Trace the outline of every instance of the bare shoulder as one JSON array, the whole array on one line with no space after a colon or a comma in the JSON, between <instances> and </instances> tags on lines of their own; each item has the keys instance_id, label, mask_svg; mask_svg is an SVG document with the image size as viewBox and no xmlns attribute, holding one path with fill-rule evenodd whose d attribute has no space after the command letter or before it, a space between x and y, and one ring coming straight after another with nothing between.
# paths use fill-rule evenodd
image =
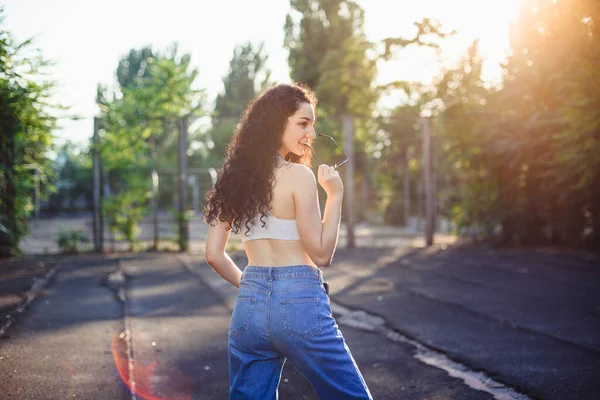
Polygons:
<instances>
[{"instance_id":1,"label":"bare shoulder","mask_svg":"<svg viewBox=\"0 0 600 400\"><path fill-rule=\"evenodd\" d=\"M304 187L308 186L310 187L316 185L316 179L313 171L308 167L302 164L294 164L290 171L292 174L295 184Z\"/></svg>"}]
</instances>

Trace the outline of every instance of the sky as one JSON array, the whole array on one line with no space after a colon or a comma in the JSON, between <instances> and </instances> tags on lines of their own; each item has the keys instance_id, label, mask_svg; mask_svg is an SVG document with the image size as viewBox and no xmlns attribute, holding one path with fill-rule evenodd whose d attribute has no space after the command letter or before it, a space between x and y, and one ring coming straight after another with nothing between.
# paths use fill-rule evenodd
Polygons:
<instances>
[{"instance_id":1,"label":"sky","mask_svg":"<svg viewBox=\"0 0 600 400\"><path fill-rule=\"evenodd\" d=\"M290 9L288 0L222 0L216 1L190 0L105 0L101 1L71 0L0 0L0 6L4 7L4 27L20 42L35 36L35 45L40 48L44 57L57 63L48 71L57 84L54 101L71 107L70 112L81 116L79 121L63 120L55 133L58 142L68 139L85 147L92 133L94 115L98 112L95 102L97 84L114 85L117 63L130 49L150 45L158 51L178 41L180 53L191 53L193 65L200 70L196 85L205 89L211 103L222 89L222 78L226 75L234 47L246 41L264 42L273 81L290 82L287 53L283 48L283 24ZM499 62L503 60L508 50L508 29L516 14L517 0L357 0L365 11L365 32L369 41L378 42L384 38L414 35L413 23L425 17L438 19L446 29L458 31L456 35L444 44L441 62L432 51L424 49L408 49L397 53L395 60L379 64L378 84L396 80L416 80L429 83L438 74L441 66L454 64L475 38L480 38L480 47L484 60L484 79L492 81L500 79Z\"/></svg>"}]
</instances>

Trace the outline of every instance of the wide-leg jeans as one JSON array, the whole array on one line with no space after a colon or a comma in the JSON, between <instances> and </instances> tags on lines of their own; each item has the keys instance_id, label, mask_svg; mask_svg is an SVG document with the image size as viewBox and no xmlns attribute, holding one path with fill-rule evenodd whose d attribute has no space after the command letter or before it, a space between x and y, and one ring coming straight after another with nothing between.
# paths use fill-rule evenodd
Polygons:
<instances>
[{"instance_id":1,"label":"wide-leg jeans","mask_svg":"<svg viewBox=\"0 0 600 400\"><path fill-rule=\"evenodd\" d=\"M332 314L329 298L323 285L322 271L308 264L281 267L247 266L244 270L230 324L228 345L230 374L230 399L276 400L281 373L286 360L290 360L309 381L320 399L373 399L368 388Z\"/></svg>"}]
</instances>

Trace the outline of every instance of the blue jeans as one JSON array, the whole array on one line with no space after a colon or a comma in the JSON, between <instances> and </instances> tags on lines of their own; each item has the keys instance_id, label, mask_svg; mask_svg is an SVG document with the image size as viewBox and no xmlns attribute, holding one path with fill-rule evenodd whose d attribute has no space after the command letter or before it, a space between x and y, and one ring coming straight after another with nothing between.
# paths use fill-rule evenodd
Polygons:
<instances>
[{"instance_id":1,"label":"blue jeans","mask_svg":"<svg viewBox=\"0 0 600 400\"><path fill-rule=\"evenodd\" d=\"M278 386L284 364L288 358L311 384L320 399L372 399L370 392L332 315L329 298L325 292L321 270L307 264L281 267L247 266L244 271L231 319L228 342L230 377L230 399L250 399L265 400L278 398Z\"/></svg>"}]
</instances>

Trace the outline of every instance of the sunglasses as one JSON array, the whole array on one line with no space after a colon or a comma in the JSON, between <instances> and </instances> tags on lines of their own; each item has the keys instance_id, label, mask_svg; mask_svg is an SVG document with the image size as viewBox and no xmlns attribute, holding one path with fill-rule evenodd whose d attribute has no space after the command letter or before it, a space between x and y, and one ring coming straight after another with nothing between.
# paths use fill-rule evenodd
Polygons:
<instances>
[{"instance_id":1,"label":"sunglasses","mask_svg":"<svg viewBox=\"0 0 600 400\"><path fill-rule=\"evenodd\" d=\"M340 163L334 165L334 169L336 169L348 162L348 159L341 147L340 147L332 136L326 135L321 133L317 133L318 136L324 137L328 138L333 141L336 146L340 151L345 159ZM311 149L315 154L316 156L316 153L313 148L309 146Z\"/></svg>"}]
</instances>

